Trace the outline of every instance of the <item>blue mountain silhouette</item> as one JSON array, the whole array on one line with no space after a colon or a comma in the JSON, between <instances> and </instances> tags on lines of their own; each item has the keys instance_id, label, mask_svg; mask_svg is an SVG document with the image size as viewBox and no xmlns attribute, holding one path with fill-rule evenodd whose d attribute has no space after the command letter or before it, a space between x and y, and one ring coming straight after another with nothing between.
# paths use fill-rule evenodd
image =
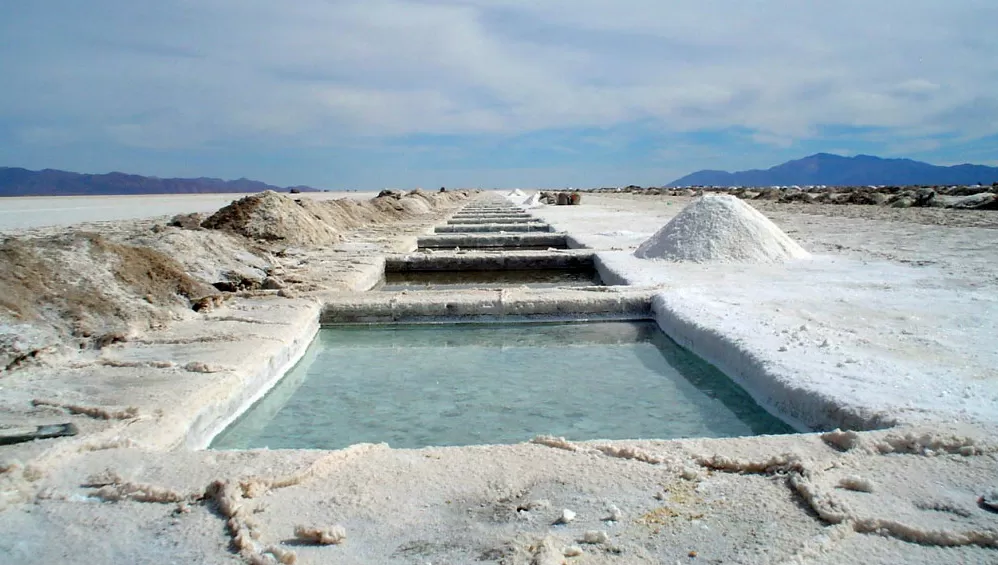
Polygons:
<instances>
[{"instance_id":1,"label":"blue mountain silhouette","mask_svg":"<svg viewBox=\"0 0 998 565\"><path fill-rule=\"evenodd\" d=\"M937 166L909 159L887 159L866 155L847 157L825 153L819 153L801 159L789 161L765 170L750 170L731 173L726 171L702 170L673 181L667 186L761 186L816 185L859 186L874 185L905 185L990 184L998 181L998 167L967 164L952 166Z\"/></svg>"}]
</instances>

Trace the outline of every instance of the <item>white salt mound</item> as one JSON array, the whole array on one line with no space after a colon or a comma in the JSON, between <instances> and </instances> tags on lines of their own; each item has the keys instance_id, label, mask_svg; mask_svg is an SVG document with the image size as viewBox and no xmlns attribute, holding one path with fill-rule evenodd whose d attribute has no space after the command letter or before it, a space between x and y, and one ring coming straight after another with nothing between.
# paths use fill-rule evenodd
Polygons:
<instances>
[{"instance_id":1,"label":"white salt mound","mask_svg":"<svg viewBox=\"0 0 998 565\"><path fill-rule=\"evenodd\" d=\"M663 259L680 262L715 263L780 263L788 260L810 258L809 254L760 212L736 197L729 195L705 195L691 203L636 250L635 256L647 259Z\"/></svg>"},{"instance_id":2,"label":"white salt mound","mask_svg":"<svg viewBox=\"0 0 998 565\"><path fill-rule=\"evenodd\" d=\"M527 206L535 206L540 204L540 193L535 193L523 200L522 205Z\"/></svg>"},{"instance_id":3,"label":"white salt mound","mask_svg":"<svg viewBox=\"0 0 998 565\"><path fill-rule=\"evenodd\" d=\"M514 190L508 193L507 196L513 198L520 198L526 196L526 193L519 189L514 189Z\"/></svg>"}]
</instances>

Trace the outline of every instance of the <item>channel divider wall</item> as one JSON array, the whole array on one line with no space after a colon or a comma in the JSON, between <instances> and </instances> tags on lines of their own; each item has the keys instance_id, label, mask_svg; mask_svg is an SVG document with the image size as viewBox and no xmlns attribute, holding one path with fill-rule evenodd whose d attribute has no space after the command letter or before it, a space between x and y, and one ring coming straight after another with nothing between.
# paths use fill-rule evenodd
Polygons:
<instances>
[{"instance_id":1,"label":"channel divider wall","mask_svg":"<svg viewBox=\"0 0 998 565\"><path fill-rule=\"evenodd\" d=\"M215 437L266 394L300 361L315 338L320 328L318 311L313 321L297 331L291 341L285 345L263 365L259 367L244 379L243 385L236 390L224 401L206 406L198 415L190 425L184 443L185 448L194 450L207 449Z\"/></svg>"},{"instance_id":2,"label":"channel divider wall","mask_svg":"<svg viewBox=\"0 0 998 565\"><path fill-rule=\"evenodd\" d=\"M855 430L875 430L896 426L897 422L879 414L845 407L831 395L795 385L794 376L758 353L742 346L737 338L709 326L673 302L669 294L660 292L653 297L651 302L654 318L663 332L681 346L715 366L752 396L760 406L801 432L833 430L837 428Z\"/></svg>"},{"instance_id":3,"label":"channel divider wall","mask_svg":"<svg viewBox=\"0 0 998 565\"><path fill-rule=\"evenodd\" d=\"M394 323L424 319L498 321L549 319L582 320L595 319L652 319L650 300L652 293L640 290L610 289L606 287L592 287L581 289L524 289L400 291L395 293L360 293L331 297L326 302L320 318L321 325L353 323Z\"/></svg>"},{"instance_id":4,"label":"channel divider wall","mask_svg":"<svg viewBox=\"0 0 998 565\"><path fill-rule=\"evenodd\" d=\"M765 357L761 352L747 348L738 338L713 327L696 317L695 310L683 302L675 300L665 285L650 288L652 316L661 330L676 343L716 367L749 394L763 408L800 432L833 430L837 428L855 430L875 430L896 426L897 422L880 414L842 406L832 395L796 385L794 375ZM635 281L624 269L618 270L611 267L616 262L604 260L600 253L595 253L593 259L598 273L606 285L629 285Z\"/></svg>"}]
</instances>

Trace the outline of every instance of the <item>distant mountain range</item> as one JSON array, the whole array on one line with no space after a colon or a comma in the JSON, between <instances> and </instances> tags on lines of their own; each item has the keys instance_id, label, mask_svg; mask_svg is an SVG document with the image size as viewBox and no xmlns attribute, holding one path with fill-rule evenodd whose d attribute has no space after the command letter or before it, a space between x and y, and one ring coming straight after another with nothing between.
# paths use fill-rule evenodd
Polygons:
<instances>
[{"instance_id":1,"label":"distant mountain range","mask_svg":"<svg viewBox=\"0 0 998 565\"><path fill-rule=\"evenodd\" d=\"M214 178L158 178L114 172L106 174L83 174L51 169L32 171L22 168L0 167L0 196L44 196L168 194L211 193L253 193L268 190L287 192L293 189L301 192L318 191L310 187L300 186L283 188L244 178L230 181Z\"/></svg>"},{"instance_id":2,"label":"distant mountain range","mask_svg":"<svg viewBox=\"0 0 998 565\"><path fill-rule=\"evenodd\" d=\"M802 159L790 161L765 170L750 170L731 173L724 171L702 170L673 181L667 186L768 186L813 185L862 186L873 185L971 185L979 183L990 184L998 181L998 167L967 164L952 166L938 166L908 159L886 159L865 155L846 157L824 153L819 153Z\"/></svg>"}]
</instances>

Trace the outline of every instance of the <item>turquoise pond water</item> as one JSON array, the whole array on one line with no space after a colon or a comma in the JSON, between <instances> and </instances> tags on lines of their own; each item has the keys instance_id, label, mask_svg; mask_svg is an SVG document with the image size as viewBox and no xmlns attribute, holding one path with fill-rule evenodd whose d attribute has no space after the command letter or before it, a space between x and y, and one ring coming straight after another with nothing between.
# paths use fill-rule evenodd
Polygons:
<instances>
[{"instance_id":1,"label":"turquoise pond water","mask_svg":"<svg viewBox=\"0 0 998 565\"><path fill-rule=\"evenodd\" d=\"M301 362L272 390L212 442L214 449L281 448L340 448L362 442L384 442L399 448L524 442L538 435L562 436L574 440L603 439L664 439L688 437L721 437L790 433L794 430L759 407L752 398L717 369L676 345L651 322L611 322L603 323L553 323L360 326L322 329Z\"/></svg>"}]
</instances>

